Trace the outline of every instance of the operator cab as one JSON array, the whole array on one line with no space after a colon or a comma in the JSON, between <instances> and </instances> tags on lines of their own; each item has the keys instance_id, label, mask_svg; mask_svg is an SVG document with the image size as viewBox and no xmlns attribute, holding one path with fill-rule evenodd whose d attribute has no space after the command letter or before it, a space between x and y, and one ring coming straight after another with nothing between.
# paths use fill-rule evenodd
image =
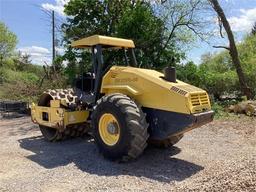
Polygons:
<instances>
[{"instance_id":1,"label":"operator cab","mask_svg":"<svg viewBox=\"0 0 256 192\"><path fill-rule=\"evenodd\" d=\"M119 38L103 36L99 35L95 35L85 38L72 42L71 46L74 48L85 48L91 50L92 58L92 72L83 74L80 78L77 79L75 83L75 87L78 88L79 96L82 103L89 105L94 105L100 96L100 91L102 80L102 78L108 71L113 65L121 65L117 62L116 58L121 58L125 61L120 64L123 66L129 66L136 67L137 63L134 51L135 46L133 41L131 40ZM105 53L106 58L103 60L103 50Z\"/></svg>"}]
</instances>

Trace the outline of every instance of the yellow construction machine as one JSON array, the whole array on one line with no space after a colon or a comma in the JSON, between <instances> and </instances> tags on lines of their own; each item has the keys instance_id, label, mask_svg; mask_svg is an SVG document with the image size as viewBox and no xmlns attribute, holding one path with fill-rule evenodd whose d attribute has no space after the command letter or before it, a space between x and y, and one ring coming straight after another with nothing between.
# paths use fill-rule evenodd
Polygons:
<instances>
[{"instance_id":1,"label":"yellow construction machine","mask_svg":"<svg viewBox=\"0 0 256 192\"><path fill-rule=\"evenodd\" d=\"M185 132L205 124L213 120L214 113L212 112L208 94L203 90L183 82L176 79L176 75L175 68L167 67L163 73L149 69L137 68L137 63L134 51L135 46L132 40L96 35L75 41L71 44L75 48L85 48L92 52L92 71L84 74L75 81L73 89L66 89L48 90L41 96L37 105L33 104L31 108L31 117L33 122L39 124L40 129L45 139L51 141L55 141L62 140L67 137L79 136L91 131L100 151L107 159L125 161L136 158L142 154L149 142L161 146L170 146L176 144L182 137ZM118 50L122 52L124 61L122 66L118 65L110 59L103 59L103 52L110 50L114 51Z\"/></svg>"}]
</instances>

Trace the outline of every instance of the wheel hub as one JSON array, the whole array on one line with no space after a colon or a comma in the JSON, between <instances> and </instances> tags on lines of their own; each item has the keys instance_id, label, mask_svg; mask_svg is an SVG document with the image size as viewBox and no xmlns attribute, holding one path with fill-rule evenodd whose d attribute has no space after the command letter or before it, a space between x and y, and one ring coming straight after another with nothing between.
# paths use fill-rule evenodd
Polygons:
<instances>
[{"instance_id":1,"label":"wheel hub","mask_svg":"<svg viewBox=\"0 0 256 192\"><path fill-rule=\"evenodd\" d=\"M115 145L118 141L120 137L120 128L117 120L114 115L113 115L109 113L106 113L102 115L99 121L99 133L101 138L104 143L110 146L111 146Z\"/></svg>"},{"instance_id":2,"label":"wheel hub","mask_svg":"<svg viewBox=\"0 0 256 192\"><path fill-rule=\"evenodd\" d=\"M110 134L118 134L118 125L114 122L112 122L107 125L107 130L109 133Z\"/></svg>"}]
</instances>

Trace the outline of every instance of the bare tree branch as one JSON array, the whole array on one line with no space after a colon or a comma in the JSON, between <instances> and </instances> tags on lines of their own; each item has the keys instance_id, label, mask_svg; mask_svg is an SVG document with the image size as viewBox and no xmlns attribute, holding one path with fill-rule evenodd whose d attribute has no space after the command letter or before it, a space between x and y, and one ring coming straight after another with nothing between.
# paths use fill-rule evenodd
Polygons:
<instances>
[{"instance_id":1,"label":"bare tree branch","mask_svg":"<svg viewBox=\"0 0 256 192\"><path fill-rule=\"evenodd\" d=\"M226 49L230 51L230 47L224 46L212 46L215 48L221 48Z\"/></svg>"}]
</instances>

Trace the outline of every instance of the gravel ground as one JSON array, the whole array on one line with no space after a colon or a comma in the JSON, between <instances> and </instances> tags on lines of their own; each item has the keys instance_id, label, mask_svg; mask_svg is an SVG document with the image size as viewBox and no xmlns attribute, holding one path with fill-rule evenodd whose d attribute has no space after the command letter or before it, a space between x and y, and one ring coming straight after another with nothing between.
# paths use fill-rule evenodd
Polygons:
<instances>
[{"instance_id":1,"label":"gravel ground","mask_svg":"<svg viewBox=\"0 0 256 192\"><path fill-rule=\"evenodd\" d=\"M21 117L12 119L0 119L0 191L36 192L41 191L147 191L255 191L256 187L256 119L252 119L243 117L239 119L225 120L217 120L207 125L189 132L184 137L176 146L166 150L152 148L148 148L143 155L136 161L123 164L114 163L104 159L99 153L92 139L88 137L86 138L78 138L56 143L51 143L44 141L36 125L32 124L29 117Z\"/></svg>"}]
</instances>

